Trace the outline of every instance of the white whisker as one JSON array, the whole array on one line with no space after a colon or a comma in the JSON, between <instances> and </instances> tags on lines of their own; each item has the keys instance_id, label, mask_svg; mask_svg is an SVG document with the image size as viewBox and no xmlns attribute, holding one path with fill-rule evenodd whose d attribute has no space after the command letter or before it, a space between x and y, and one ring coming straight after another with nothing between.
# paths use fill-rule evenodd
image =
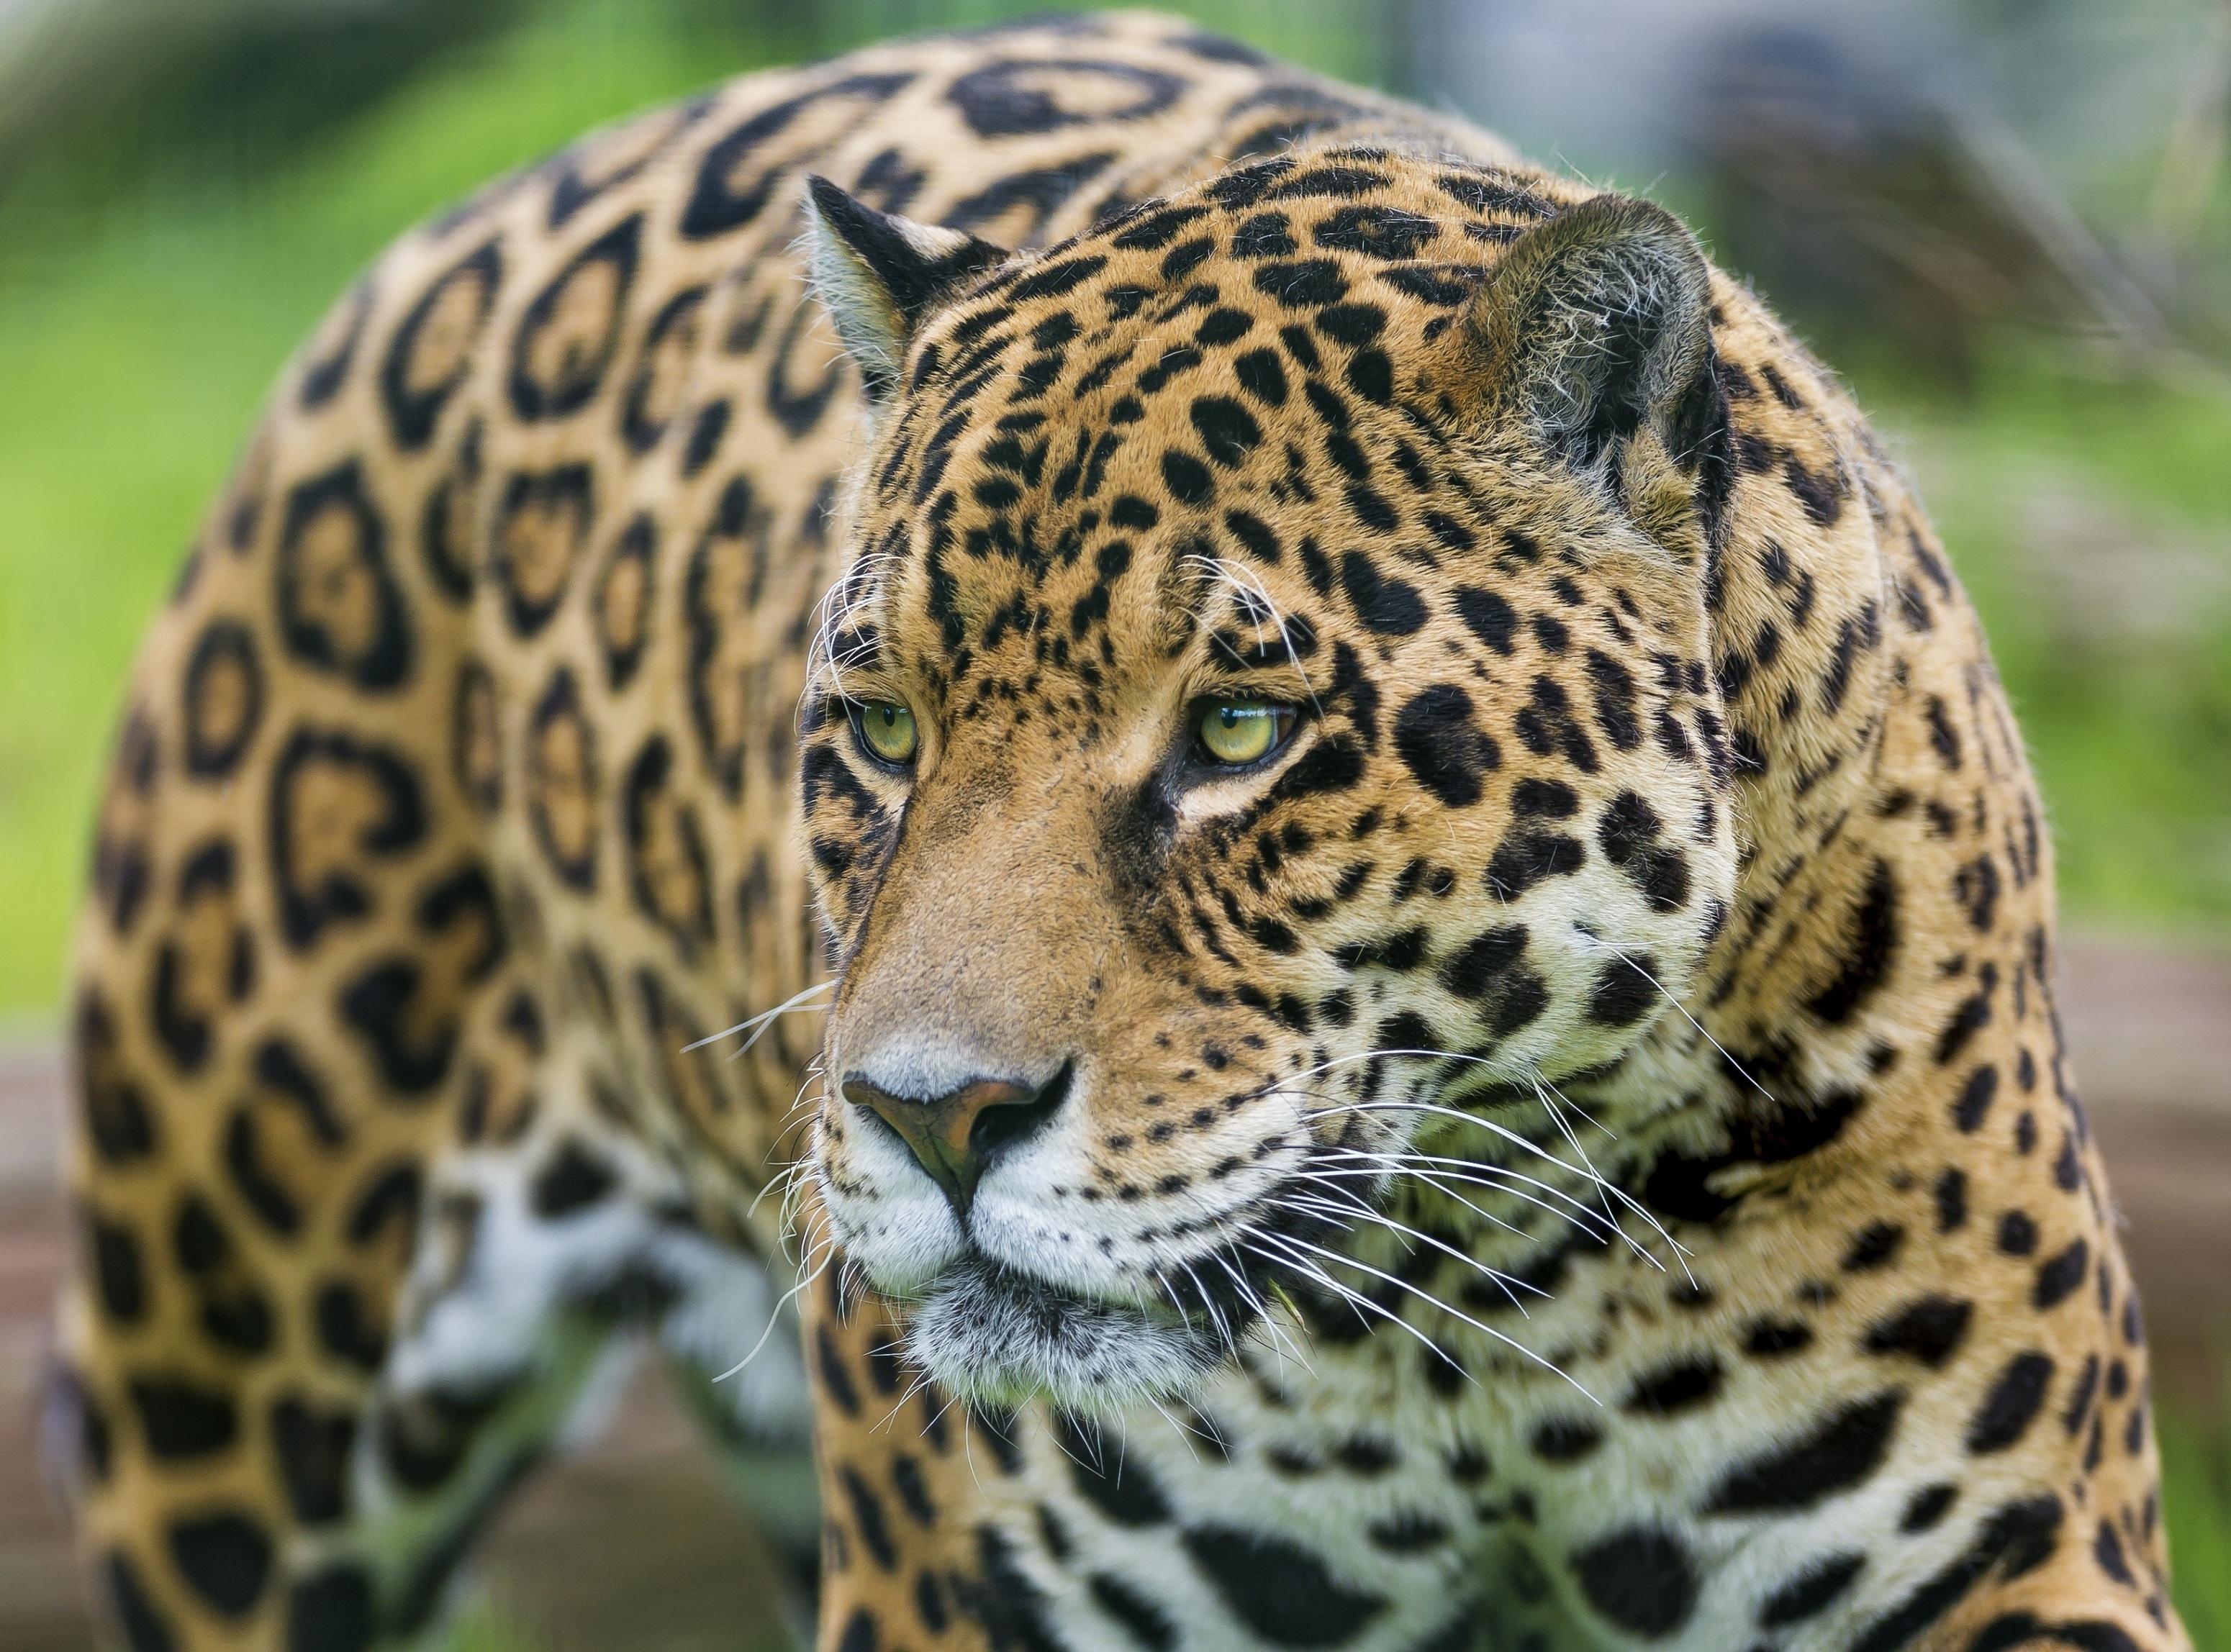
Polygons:
<instances>
[{"instance_id":1,"label":"white whisker","mask_svg":"<svg viewBox=\"0 0 2231 1652\"><path fill-rule=\"evenodd\" d=\"M818 994L828 991L835 984L833 981L824 981L806 988L776 1007L721 1031L698 1039L682 1046L680 1053L688 1054L739 1033L749 1031L752 1036L730 1059L748 1050L768 1025L782 1015L808 1009L821 1009L826 1006L809 1005L805 1001Z\"/></svg>"},{"instance_id":2,"label":"white whisker","mask_svg":"<svg viewBox=\"0 0 2231 1652\"><path fill-rule=\"evenodd\" d=\"M1452 1318L1509 1346L1546 1370L1553 1372L1595 1404L1602 1404L1572 1376L1516 1339L1475 1320L1405 1281L1345 1255L1290 1236L1277 1236L1285 1242L1329 1258L1340 1264L1353 1267L1423 1300Z\"/></svg>"}]
</instances>

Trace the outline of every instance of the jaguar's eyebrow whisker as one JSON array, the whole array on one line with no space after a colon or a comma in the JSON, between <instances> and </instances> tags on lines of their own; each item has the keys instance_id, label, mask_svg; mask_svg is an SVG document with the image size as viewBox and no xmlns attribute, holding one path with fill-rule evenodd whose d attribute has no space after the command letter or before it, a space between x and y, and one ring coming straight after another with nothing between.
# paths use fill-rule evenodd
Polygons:
<instances>
[{"instance_id":1,"label":"jaguar's eyebrow whisker","mask_svg":"<svg viewBox=\"0 0 2231 1652\"><path fill-rule=\"evenodd\" d=\"M1319 721L1323 721L1324 710L1297 649L1289 622L1255 570L1226 558L1193 552L1183 558L1185 565L1206 569L1214 582L1232 590L1246 612L1247 623L1259 629L1265 618L1277 630L1289 662L1300 678Z\"/></svg>"}]
</instances>

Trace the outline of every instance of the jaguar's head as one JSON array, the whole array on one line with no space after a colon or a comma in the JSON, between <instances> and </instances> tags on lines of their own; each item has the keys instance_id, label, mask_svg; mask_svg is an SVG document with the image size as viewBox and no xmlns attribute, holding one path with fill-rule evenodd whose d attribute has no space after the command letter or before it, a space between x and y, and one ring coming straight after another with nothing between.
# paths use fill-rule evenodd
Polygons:
<instances>
[{"instance_id":1,"label":"jaguar's head","mask_svg":"<svg viewBox=\"0 0 2231 1652\"><path fill-rule=\"evenodd\" d=\"M876 1288L907 1301L912 1357L963 1395L1103 1407L1185 1390L1283 1290L1310 1279L1382 1187L1379 1169L1446 1110L1614 1063L1691 984L1725 913L1736 869L1722 704L1705 658L1723 410L1710 369L1709 270L1687 231L1656 206L1434 160L1350 148L1251 164L1030 255L877 213L815 179L811 258L817 290L864 377L875 416L847 519L856 560L828 602L802 722L805 834L839 970L812 1165L835 1236Z\"/></svg>"}]
</instances>

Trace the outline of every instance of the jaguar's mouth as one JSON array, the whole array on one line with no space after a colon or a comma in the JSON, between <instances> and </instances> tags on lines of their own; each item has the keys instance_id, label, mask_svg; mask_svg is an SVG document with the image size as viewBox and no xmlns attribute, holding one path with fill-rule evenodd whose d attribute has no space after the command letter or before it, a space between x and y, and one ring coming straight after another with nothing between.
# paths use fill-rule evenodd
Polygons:
<instances>
[{"instance_id":1,"label":"jaguar's mouth","mask_svg":"<svg viewBox=\"0 0 2231 1652\"><path fill-rule=\"evenodd\" d=\"M1225 1338L1177 1314L1090 1297L977 1256L952 1265L923 1293L907 1315L906 1347L910 1358L924 1373L966 1401L1009 1407L1038 1397L1080 1411L1103 1412L1183 1397L1216 1369L1229 1349Z\"/></svg>"}]
</instances>

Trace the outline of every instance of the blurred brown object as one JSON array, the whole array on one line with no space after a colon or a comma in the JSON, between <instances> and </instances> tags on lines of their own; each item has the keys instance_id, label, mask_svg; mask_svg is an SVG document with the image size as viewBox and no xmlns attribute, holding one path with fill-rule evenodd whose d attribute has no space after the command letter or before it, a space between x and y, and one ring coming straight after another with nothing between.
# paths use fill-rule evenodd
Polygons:
<instances>
[{"instance_id":1,"label":"blurred brown object","mask_svg":"<svg viewBox=\"0 0 2231 1652\"><path fill-rule=\"evenodd\" d=\"M1968 389L1984 331L2008 321L2045 326L2103 342L2120 367L2221 384L2178 333L2219 332L2204 315L2165 318L2158 297L2198 299L2182 267L2200 253L2192 197L2208 198L2221 157L2231 38L2210 35L2191 106L2170 133L2147 243L2131 263L2085 220L2031 152L1982 97L1859 60L1828 32L1801 24L1752 23L1730 29L1704 60L1711 65L1690 106L1686 138L1721 257L1832 345L1830 354L1862 360L1894 355L1910 370Z\"/></svg>"},{"instance_id":2,"label":"blurred brown object","mask_svg":"<svg viewBox=\"0 0 2231 1652\"><path fill-rule=\"evenodd\" d=\"M2064 946L2062 1005L2068 1044L2126 1223L2125 1241L2144 1299L2162 1388L2189 1404L2214 1402L2209 1339L2231 1330L2231 960L2094 938L2077 938ZM551 1652L774 1652L782 1632L767 1611L773 1571L751 1529L731 1507L656 1371L644 1369L597 1443L542 1474L501 1519L480 1570L499 1617ZM61 1062L48 1046L0 1048L0 1652L88 1652L91 1646L61 1516L40 1481L36 1397L48 1350L47 1313L68 1241L54 1173L64 1120Z\"/></svg>"}]
</instances>

